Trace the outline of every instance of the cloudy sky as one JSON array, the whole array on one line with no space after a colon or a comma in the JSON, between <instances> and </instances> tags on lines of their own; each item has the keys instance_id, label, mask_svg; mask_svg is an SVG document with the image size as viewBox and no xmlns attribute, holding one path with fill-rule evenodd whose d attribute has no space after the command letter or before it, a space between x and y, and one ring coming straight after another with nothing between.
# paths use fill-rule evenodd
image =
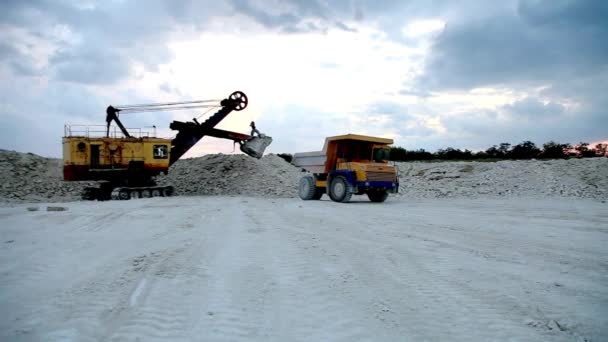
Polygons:
<instances>
[{"instance_id":1,"label":"cloudy sky","mask_svg":"<svg viewBox=\"0 0 608 342\"><path fill-rule=\"evenodd\" d=\"M0 148L60 157L64 124L105 124L105 109L108 105L203 99L221 99L238 89L248 94L249 108L232 114L218 127L248 133L248 122L255 120L260 130L275 139L268 152L294 152L320 149L326 136L348 133L368 134L394 138L397 146L434 150L450 146L478 150L503 142L518 143L529 139L539 144L551 140L562 142L596 141L608 139L608 0L554 0L452 1L324 0L133 0L79 1L49 0L0 0ZM129 127L158 126L158 135L170 137L175 133L168 129L171 119L190 119L201 112L123 114L123 121ZM188 156L214 152L230 153L233 148L231 141L204 138Z\"/></svg>"}]
</instances>

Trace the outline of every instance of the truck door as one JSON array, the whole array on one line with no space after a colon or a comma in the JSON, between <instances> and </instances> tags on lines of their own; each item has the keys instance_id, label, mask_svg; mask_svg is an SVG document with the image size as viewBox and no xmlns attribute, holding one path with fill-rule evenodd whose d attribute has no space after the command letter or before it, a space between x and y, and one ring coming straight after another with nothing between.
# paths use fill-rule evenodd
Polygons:
<instances>
[{"instance_id":1,"label":"truck door","mask_svg":"<svg viewBox=\"0 0 608 342\"><path fill-rule=\"evenodd\" d=\"M90 157L90 167L91 169L95 169L99 168L100 162L100 151L99 149L100 145L90 145L91 150Z\"/></svg>"}]
</instances>

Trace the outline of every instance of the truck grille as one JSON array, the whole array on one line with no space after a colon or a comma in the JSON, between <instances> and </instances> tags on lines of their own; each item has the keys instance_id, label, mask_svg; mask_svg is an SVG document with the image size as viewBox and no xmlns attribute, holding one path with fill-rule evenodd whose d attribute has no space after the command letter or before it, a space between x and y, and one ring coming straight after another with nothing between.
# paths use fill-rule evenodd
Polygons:
<instances>
[{"instance_id":1,"label":"truck grille","mask_svg":"<svg viewBox=\"0 0 608 342\"><path fill-rule=\"evenodd\" d=\"M396 178L394 173L380 172L374 172L368 171L367 173L366 171L367 181L378 181L395 182Z\"/></svg>"}]
</instances>

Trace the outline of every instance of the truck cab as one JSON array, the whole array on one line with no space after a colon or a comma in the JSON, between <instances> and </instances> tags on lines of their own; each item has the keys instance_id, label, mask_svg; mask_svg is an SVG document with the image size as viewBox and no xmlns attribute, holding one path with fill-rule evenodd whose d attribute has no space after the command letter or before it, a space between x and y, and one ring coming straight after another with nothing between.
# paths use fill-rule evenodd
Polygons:
<instances>
[{"instance_id":1,"label":"truck cab","mask_svg":"<svg viewBox=\"0 0 608 342\"><path fill-rule=\"evenodd\" d=\"M292 163L310 172L300 180L298 192L300 198L304 200L320 199L325 192L334 202L348 202L353 194L358 195L366 194L372 202L384 202L390 193L397 193L399 185L396 167L388 163L390 146L394 140L384 138L352 134L327 137L322 151L299 153L295 154Z\"/></svg>"}]
</instances>

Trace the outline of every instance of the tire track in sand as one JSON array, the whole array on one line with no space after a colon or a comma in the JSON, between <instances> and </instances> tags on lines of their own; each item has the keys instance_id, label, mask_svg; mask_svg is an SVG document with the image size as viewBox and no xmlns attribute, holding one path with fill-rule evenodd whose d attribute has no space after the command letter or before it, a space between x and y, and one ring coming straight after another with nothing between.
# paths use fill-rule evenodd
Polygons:
<instances>
[{"instance_id":1,"label":"tire track in sand","mask_svg":"<svg viewBox=\"0 0 608 342\"><path fill-rule=\"evenodd\" d=\"M366 324L364 315L358 308L351 305L351 294L342 286L351 268L347 265L333 263L327 258L317 258L315 242L293 232L289 227L293 225L293 221L285 217L285 213L280 209L260 211L250 215L261 222L274 222L267 229L272 232L273 240L281 242L274 245L273 269L276 275L277 283L275 308L270 307L267 309L280 311L280 326L285 328L280 333L282 340L310 341L315 340L348 341L373 341L379 339L375 331L370 331L370 325Z\"/></svg>"},{"instance_id":2,"label":"tire track in sand","mask_svg":"<svg viewBox=\"0 0 608 342\"><path fill-rule=\"evenodd\" d=\"M114 341L131 340L153 341L158 340L187 341L192 339L192 322L196 321L202 301L201 283L205 281L206 275L206 268L201 264L202 258L202 251L200 243L186 242L183 246L173 250L158 253L158 260L143 266L144 272L136 287L131 293L128 300L129 307L126 313L112 319L110 324L115 325L112 333L107 336L107 340Z\"/></svg>"}]
</instances>

